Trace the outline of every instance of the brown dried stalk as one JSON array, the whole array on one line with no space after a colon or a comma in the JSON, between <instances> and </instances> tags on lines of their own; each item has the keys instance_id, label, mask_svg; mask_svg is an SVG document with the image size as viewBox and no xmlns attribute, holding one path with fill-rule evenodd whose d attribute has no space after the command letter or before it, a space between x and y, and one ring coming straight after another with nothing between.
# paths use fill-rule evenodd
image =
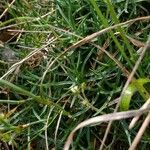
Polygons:
<instances>
[{"instance_id":1,"label":"brown dried stalk","mask_svg":"<svg viewBox=\"0 0 150 150\"><path fill-rule=\"evenodd\" d=\"M150 34L148 38L148 39L145 46L144 46L142 51L138 59L135 64L135 66L134 66L132 71L128 78L128 79L125 84L120 97L115 109L114 112L117 112L118 109L121 101L121 99L124 95L124 94L128 87L131 81L134 76L134 73L135 75L137 69L143 58L150 44ZM110 121L108 125L104 136L100 147L100 150L102 150L106 139L108 134L111 127L112 121Z\"/></svg>"},{"instance_id":2,"label":"brown dried stalk","mask_svg":"<svg viewBox=\"0 0 150 150\"><path fill-rule=\"evenodd\" d=\"M133 142L132 143L132 144L129 149L130 150L135 150L142 137L142 136L144 133L150 122L150 112L149 112L141 127L138 132Z\"/></svg>"},{"instance_id":3,"label":"brown dried stalk","mask_svg":"<svg viewBox=\"0 0 150 150\"><path fill-rule=\"evenodd\" d=\"M93 42L91 41L98 36L99 36L113 29L117 29L115 28L129 24L131 24L137 21L144 20L142 21L146 20L150 20L150 16L145 16L147 17L140 17L126 21L127 22L120 23L113 26L111 26L107 28L103 29L88 36L80 40L66 49L58 56L51 62L43 74L41 82L42 83L48 71L53 65L57 60L69 51L73 50L87 43Z\"/></svg>"},{"instance_id":4,"label":"brown dried stalk","mask_svg":"<svg viewBox=\"0 0 150 150\"><path fill-rule=\"evenodd\" d=\"M134 116L143 114L145 112L149 111L149 109L150 107L149 107L145 109L135 110L133 110L124 112L120 112L108 114L103 115L91 118L84 121L77 125L77 127L72 131L68 137L66 142L64 146L64 150L69 150L70 145L73 139L74 133L81 128L83 128L83 127L99 123L109 121L119 120L122 119L129 118Z\"/></svg>"}]
</instances>

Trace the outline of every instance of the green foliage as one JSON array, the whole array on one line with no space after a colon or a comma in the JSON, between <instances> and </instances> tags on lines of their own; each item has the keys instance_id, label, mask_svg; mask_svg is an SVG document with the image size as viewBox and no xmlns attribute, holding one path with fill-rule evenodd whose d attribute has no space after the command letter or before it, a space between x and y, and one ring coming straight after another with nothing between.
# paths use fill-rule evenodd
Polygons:
<instances>
[{"instance_id":1,"label":"green foliage","mask_svg":"<svg viewBox=\"0 0 150 150\"><path fill-rule=\"evenodd\" d=\"M16 54L17 58L21 61L34 51L41 51L46 53L37 66L32 68L27 63L28 59L18 65L21 65L15 68L7 59L0 60L0 75L2 76L10 71L6 77L0 80L0 139L10 144L18 149L32 149L33 145L37 145L36 149L45 149L47 141L49 148L62 149L68 135L80 122L94 116L110 113L114 111L113 100L119 97L123 86L126 81L128 76L117 63L115 59L123 66L126 72L130 73L137 60L140 55L140 47L136 46L128 37L131 37L139 41L146 43L149 32L149 21L140 21L122 26L100 35L88 43L66 52L64 51L69 47L85 37L103 29L134 18L142 16L150 15L147 7L150 2L145 0L136 0L132 1L126 0L105 0L101 1L95 0L54 0L50 1L44 0L34 0L30 1L24 0L17 0L8 10L9 17L5 20L0 22L0 32L6 28L19 31L19 35L16 40L3 43L9 46ZM121 109L126 111L129 107L139 109L144 100L146 101L149 96L150 64L149 66L150 59L148 50L137 71L133 80L129 86L121 102ZM98 149L102 138L106 129L106 124L104 123L98 126L88 127L81 130L76 134L73 145L73 149ZM115 122L107 140L105 148L118 149L122 146L126 149L130 144L136 133L140 123L131 131L127 130L128 123L125 121L120 123ZM150 133L146 132L144 137L141 141L140 148L146 147L150 142L149 137ZM93 43L105 49L110 54L111 58L103 52L93 45ZM3 0L2 3L6 9L8 4ZM136 99L133 98L137 91L138 93ZM133 106L129 102L133 99ZM0 50L0 57L2 52Z\"/></svg>"},{"instance_id":2,"label":"green foliage","mask_svg":"<svg viewBox=\"0 0 150 150\"><path fill-rule=\"evenodd\" d=\"M135 80L128 86L128 87L123 96L121 100L121 106L120 104L121 110L128 110L129 108L130 102L132 97L134 93L138 91L145 101L148 100L149 96L150 98L150 93L145 89L144 85L148 83L149 85L150 83L150 79L145 79L139 78L141 79Z\"/></svg>"}]
</instances>

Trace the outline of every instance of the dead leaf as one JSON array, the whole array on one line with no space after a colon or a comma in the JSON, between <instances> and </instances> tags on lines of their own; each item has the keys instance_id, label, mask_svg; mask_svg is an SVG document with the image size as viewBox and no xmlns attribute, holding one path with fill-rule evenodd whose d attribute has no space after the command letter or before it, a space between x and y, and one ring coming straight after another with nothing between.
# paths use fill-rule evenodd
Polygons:
<instances>
[{"instance_id":1,"label":"dead leaf","mask_svg":"<svg viewBox=\"0 0 150 150\"><path fill-rule=\"evenodd\" d=\"M133 45L139 48L146 46L145 45L145 43L133 38L129 36L126 36ZM150 45L149 46L150 48Z\"/></svg>"}]
</instances>

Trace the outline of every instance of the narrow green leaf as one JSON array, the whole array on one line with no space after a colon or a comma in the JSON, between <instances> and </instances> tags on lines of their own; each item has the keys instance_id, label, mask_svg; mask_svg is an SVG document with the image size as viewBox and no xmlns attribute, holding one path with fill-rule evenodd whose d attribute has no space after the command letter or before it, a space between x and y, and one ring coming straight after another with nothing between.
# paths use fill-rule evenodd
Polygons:
<instances>
[{"instance_id":1,"label":"narrow green leaf","mask_svg":"<svg viewBox=\"0 0 150 150\"><path fill-rule=\"evenodd\" d=\"M0 85L3 86L4 86L11 89L16 92L21 93L19 94L25 95L31 98L37 102L41 104L50 106L54 106L59 110L63 111L63 114L69 116L70 118L70 114L63 109L62 107L48 99L42 98L41 96L37 96L32 93L17 86L5 80L1 79L0 81Z\"/></svg>"},{"instance_id":2,"label":"narrow green leaf","mask_svg":"<svg viewBox=\"0 0 150 150\"><path fill-rule=\"evenodd\" d=\"M149 83L150 83L150 79L144 78L145 79L141 78L140 79L134 80L129 86L125 92L121 100L120 108L123 112L124 111L129 109L131 99L133 95L137 90L141 96L142 96L145 101L150 97L150 93L144 88L144 84Z\"/></svg>"}]
</instances>

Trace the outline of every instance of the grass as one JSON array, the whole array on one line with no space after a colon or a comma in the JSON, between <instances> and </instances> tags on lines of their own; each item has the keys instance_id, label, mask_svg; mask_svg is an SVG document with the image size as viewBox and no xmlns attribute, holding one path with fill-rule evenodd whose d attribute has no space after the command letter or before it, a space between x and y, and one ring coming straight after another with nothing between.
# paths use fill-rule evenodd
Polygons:
<instances>
[{"instance_id":1,"label":"grass","mask_svg":"<svg viewBox=\"0 0 150 150\"><path fill-rule=\"evenodd\" d=\"M119 98L126 82L129 78L137 61L142 54L141 50L148 40L149 34L149 21L150 17L139 19L119 25L113 28L114 25L136 18L144 17L150 15L148 8L150 2L145 0L125 1L113 1L108 0L102 1L91 0L83 1L76 0L52 1L44 1L34 0L30 1L24 0L22 1L16 0L1 18L0 27L0 38L1 42L0 53L1 58L0 63L0 128L0 142L9 149L58 149L62 149L70 133L83 121L94 117L115 112L115 100ZM150 60L149 47L134 74L132 85L139 88L135 88L130 91L128 87L125 93L132 92L128 98L122 97L126 100L132 100L129 109L134 109L138 110L149 97ZM103 149L128 149L131 145L145 117L144 115L136 124L134 128L128 129L131 119L122 120L113 122L110 130L105 142ZM105 121L98 124L87 124L86 127L77 131L73 140L72 145L72 149L99 149L107 127ZM148 127L138 145L138 149L147 149L150 143L149 132ZM2 57L6 51L10 54L16 53L10 63L10 57ZM1 13L8 7L8 3L3 0L1 3L4 8L0 8ZM15 38L11 39L10 33L14 33Z\"/></svg>"}]
</instances>

